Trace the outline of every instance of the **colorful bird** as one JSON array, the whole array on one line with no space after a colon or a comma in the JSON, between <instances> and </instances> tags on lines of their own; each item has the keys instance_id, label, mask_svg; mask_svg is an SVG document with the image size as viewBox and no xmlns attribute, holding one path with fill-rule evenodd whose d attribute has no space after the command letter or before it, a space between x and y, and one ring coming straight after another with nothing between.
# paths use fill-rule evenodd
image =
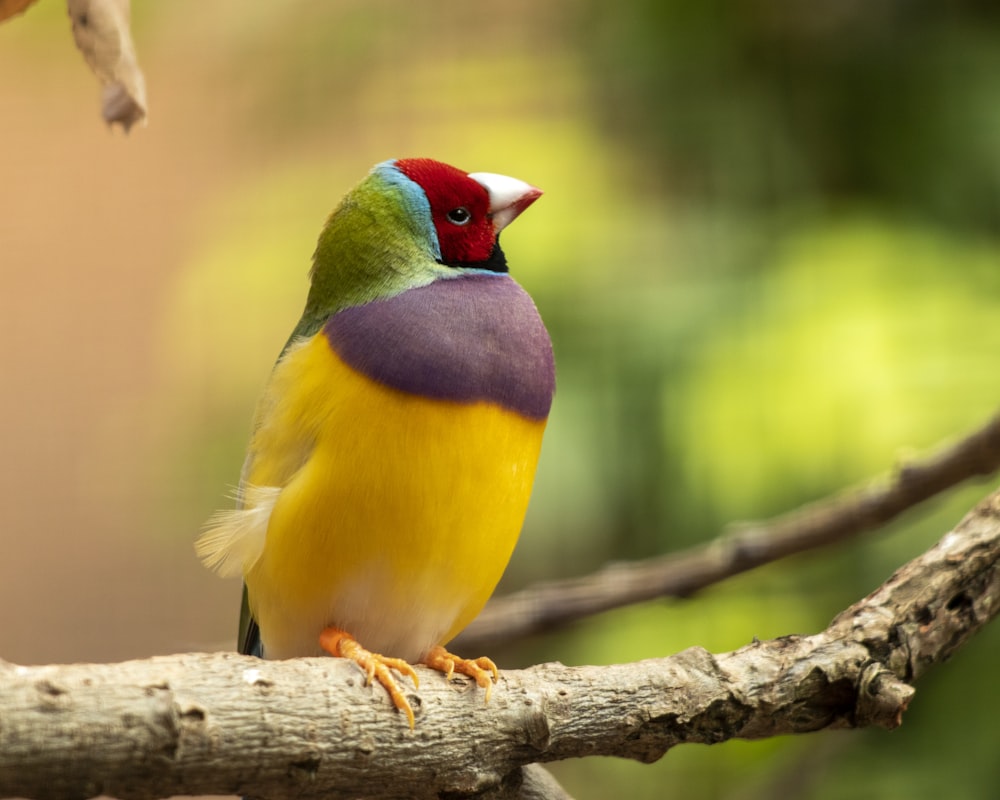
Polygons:
<instances>
[{"instance_id":1,"label":"colorful bird","mask_svg":"<svg viewBox=\"0 0 1000 800\"><path fill-rule=\"evenodd\" d=\"M542 193L518 179L489 173L468 173L431 159L401 159L378 164L329 217L316 247L305 311L278 360L259 404L239 489L238 509L216 513L196 545L203 562L223 575L244 576L239 651L277 659L326 653L351 659L384 687L413 728L414 714L393 670L418 682L411 662L472 677L489 694L498 670L489 658L462 659L443 646L473 620L491 595L511 556L526 513L555 384L552 344L532 300L510 276L497 235Z\"/></svg>"}]
</instances>

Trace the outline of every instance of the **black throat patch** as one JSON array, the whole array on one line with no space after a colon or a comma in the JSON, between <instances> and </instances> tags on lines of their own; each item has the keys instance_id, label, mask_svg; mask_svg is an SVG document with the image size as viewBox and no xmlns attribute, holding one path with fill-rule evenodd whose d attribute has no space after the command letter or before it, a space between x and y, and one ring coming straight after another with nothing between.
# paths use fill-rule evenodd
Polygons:
<instances>
[{"instance_id":1,"label":"black throat patch","mask_svg":"<svg viewBox=\"0 0 1000 800\"><path fill-rule=\"evenodd\" d=\"M508 268L505 256L497 241L488 259L478 262L450 261L441 261L443 265L453 268L479 269L497 273L508 273Z\"/></svg>"}]
</instances>

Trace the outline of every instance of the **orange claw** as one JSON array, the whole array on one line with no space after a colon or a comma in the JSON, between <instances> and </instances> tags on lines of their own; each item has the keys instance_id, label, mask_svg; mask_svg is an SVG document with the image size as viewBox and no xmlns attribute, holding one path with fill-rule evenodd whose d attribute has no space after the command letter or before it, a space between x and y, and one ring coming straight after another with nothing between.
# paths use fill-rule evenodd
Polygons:
<instances>
[{"instance_id":1,"label":"orange claw","mask_svg":"<svg viewBox=\"0 0 1000 800\"><path fill-rule=\"evenodd\" d=\"M492 687L497 681L499 676L498 669L493 661L485 656L475 659L465 659L451 654L443 646L434 646L420 663L444 673L447 681L455 672L473 678L479 686L485 690L485 702L489 702Z\"/></svg>"},{"instance_id":2,"label":"orange claw","mask_svg":"<svg viewBox=\"0 0 1000 800\"><path fill-rule=\"evenodd\" d=\"M419 685L419 680L412 666L404 660L373 653L361 646L349 633L336 628L324 628L319 637L320 646L332 655L352 660L366 672L366 684L370 684L374 678L385 688L397 709L406 715L411 731L415 726L415 719L413 710L392 672L394 670L411 678L416 689Z\"/></svg>"}]
</instances>

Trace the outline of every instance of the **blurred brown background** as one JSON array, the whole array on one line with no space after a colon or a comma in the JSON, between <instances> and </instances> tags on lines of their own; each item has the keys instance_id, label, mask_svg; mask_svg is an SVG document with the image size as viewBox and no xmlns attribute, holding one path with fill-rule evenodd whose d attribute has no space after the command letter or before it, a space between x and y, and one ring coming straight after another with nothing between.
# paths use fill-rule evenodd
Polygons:
<instances>
[{"instance_id":1,"label":"blurred brown background","mask_svg":"<svg viewBox=\"0 0 1000 800\"><path fill-rule=\"evenodd\" d=\"M504 236L513 273L535 298L555 339L560 385L529 520L503 589L587 571L612 558L637 558L707 540L731 520L771 515L885 471L911 448L924 448L980 423L997 405L1000 277L1000 14L988 3L846 3L827 10L791 2L718 5L644 0L624 6L587 2L419 5L390 0L248 4L231 0L137 4L132 29L149 88L150 124L125 137L99 121L97 84L73 46L63 4L47 0L0 27L0 657L20 663L125 659L161 653L234 647L239 587L200 568L191 547L200 525L236 482L254 400L302 305L314 238L337 199L377 161L413 154L520 177L544 188L547 195ZM592 759L555 768L576 796L737 798L996 797L1000 792L995 675L1000 636L992 629L923 683L903 729L676 750L654 767ZM980 484L908 516L881 535L734 579L686 603L655 603L609 615L496 655L502 667L546 660L601 663L662 655L693 644L728 650L757 637L814 631L947 530L988 487Z\"/></svg>"}]
</instances>

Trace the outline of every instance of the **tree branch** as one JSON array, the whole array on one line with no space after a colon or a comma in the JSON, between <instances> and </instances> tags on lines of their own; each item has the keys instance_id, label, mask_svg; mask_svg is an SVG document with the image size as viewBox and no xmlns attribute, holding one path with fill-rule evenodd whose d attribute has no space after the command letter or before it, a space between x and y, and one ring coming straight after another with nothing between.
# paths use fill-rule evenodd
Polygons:
<instances>
[{"instance_id":1,"label":"tree branch","mask_svg":"<svg viewBox=\"0 0 1000 800\"><path fill-rule=\"evenodd\" d=\"M883 525L905 511L970 478L989 475L1000 469L1000 413L986 424L953 445L939 448L936 454L899 466L891 478L829 497L768 521L738 523L714 541L679 552L635 562L611 564L588 576L543 583L504 597L494 598L454 644L455 650L473 652L491 650L499 643L549 631L601 612L660 597L685 597L722 580L785 557L856 536Z\"/></svg>"},{"instance_id":2,"label":"tree branch","mask_svg":"<svg viewBox=\"0 0 1000 800\"><path fill-rule=\"evenodd\" d=\"M521 792L525 765L587 755L615 755L650 763L682 742L714 743L733 738L751 739L830 728L898 725L914 691L908 684L955 652L1000 610L1000 489L988 497L934 547L896 572L883 586L838 616L823 633L754 643L718 656L696 647L670 657L605 667L569 667L552 663L521 671L504 671L489 706L466 679L445 680L422 668L420 692L410 697L417 714L417 729L410 731L381 690L365 688L356 666L339 658L269 662L232 654L191 654L106 665L0 666L0 795L55 800L106 794L139 800L176 794L252 794L276 797L496 797L553 796L545 786L532 795ZM534 791L541 785L533 771L526 776Z\"/></svg>"}]
</instances>

